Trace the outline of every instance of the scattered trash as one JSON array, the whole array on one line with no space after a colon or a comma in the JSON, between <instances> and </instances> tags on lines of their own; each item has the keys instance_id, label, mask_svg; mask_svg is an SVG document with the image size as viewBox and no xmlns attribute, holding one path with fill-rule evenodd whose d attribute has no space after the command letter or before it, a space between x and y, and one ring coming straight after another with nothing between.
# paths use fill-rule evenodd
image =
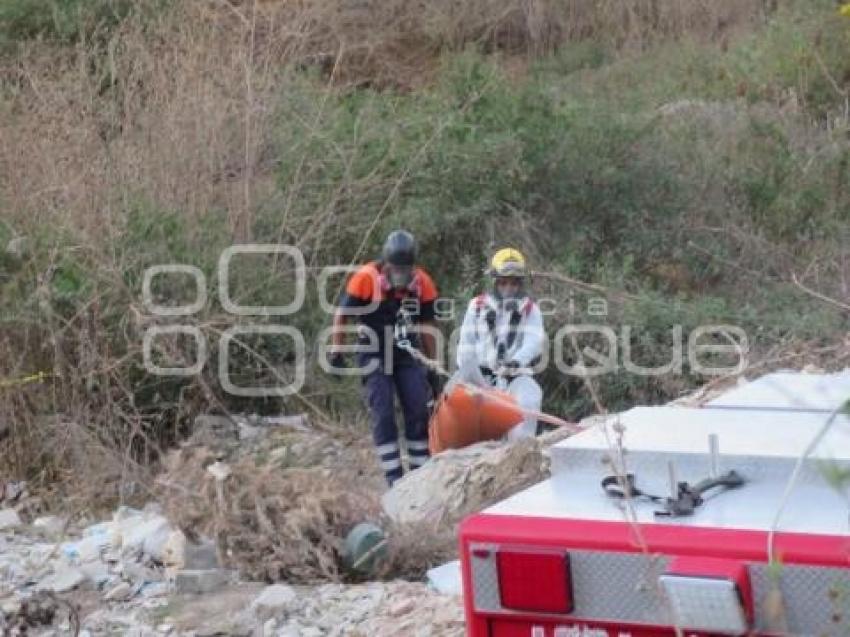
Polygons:
<instances>
[{"instance_id":1,"label":"scattered trash","mask_svg":"<svg viewBox=\"0 0 850 637\"><path fill-rule=\"evenodd\" d=\"M440 593L450 595L462 595L462 583L461 566L459 560L454 560L440 566L428 570L427 575L428 584L434 590Z\"/></svg>"},{"instance_id":2,"label":"scattered trash","mask_svg":"<svg viewBox=\"0 0 850 637\"><path fill-rule=\"evenodd\" d=\"M207 569L203 570L181 570L176 573L174 579L174 589L177 593L186 594L195 594L208 593L220 588L229 582L232 578L231 572L221 569Z\"/></svg>"},{"instance_id":3,"label":"scattered trash","mask_svg":"<svg viewBox=\"0 0 850 637\"><path fill-rule=\"evenodd\" d=\"M7 505L13 503L25 496L27 483L24 481L11 481L4 484L0 484L0 502L5 502Z\"/></svg>"},{"instance_id":4,"label":"scattered trash","mask_svg":"<svg viewBox=\"0 0 850 637\"><path fill-rule=\"evenodd\" d=\"M367 575L374 574L380 564L387 557L387 543L385 535L382 529L373 524L364 522L356 525L345 538L343 561L346 567L352 571L361 575Z\"/></svg>"},{"instance_id":5,"label":"scattered trash","mask_svg":"<svg viewBox=\"0 0 850 637\"><path fill-rule=\"evenodd\" d=\"M218 461L207 467L207 471L217 480L222 481L231 475L231 469L225 464Z\"/></svg>"},{"instance_id":6,"label":"scattered trash","mask_svg":"<svg viewBox=\"0 0 850 637\"><path fill-rule=\"evenodd\" d=\"M424 546L414 568L403 567L405 576L418 579L437 558L420 531L415 536L385 523L377 495L384 486L379 471L364 474L363 467L373 467L373 451L367 439L359 448L344 438L329 437L312 428L305 416L228 418L235 442L251 433L234 455L223 455L218 448L188 446L167 456L157 501L140 508L122 506L101 520L89 520L82 528L59 516L42 515L26 526L20 518L29 514L17 503L0 510L0 518L16 531L0 536L0 634L17 634L8 628L26 626L29 634L46 629L45 634L73 634L79 621L79 636L100 637L111 634L160 635L218 634L337 637L356 634L385 637L409 633L415 625L417 635L458 637L463 634L463 608L421 583L400 581L345 585L337 583L346 578L387 577L387 572L400 573L397 551L403 545L406 559L412 559L413 545ZM71 599L93 600L84 617L73 619ZM24 487L3 485L3 496L25 497ZM256 580L278 581L263 589ZM173 612L175 595L180 595L179 611Z\"/></svg>"}]
</instances>

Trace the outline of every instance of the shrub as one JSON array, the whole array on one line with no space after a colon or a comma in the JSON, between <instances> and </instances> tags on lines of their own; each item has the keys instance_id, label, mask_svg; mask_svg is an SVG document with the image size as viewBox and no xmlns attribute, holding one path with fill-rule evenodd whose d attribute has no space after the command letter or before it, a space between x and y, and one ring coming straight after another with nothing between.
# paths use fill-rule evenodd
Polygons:
<instances>
[{"instance_id":1,"label":"shrub","mask_svg":"<svg viewBox=\"0 0 850 637\"><path fill-rule=\"evenodd\" d=\"M18 42L35 38L42 38L62 43L70 43L88 40L113 28L132 11L135 3L130 0L6 0L0 7L0 47L7 48Z\"/></svg>"}]
</instances>

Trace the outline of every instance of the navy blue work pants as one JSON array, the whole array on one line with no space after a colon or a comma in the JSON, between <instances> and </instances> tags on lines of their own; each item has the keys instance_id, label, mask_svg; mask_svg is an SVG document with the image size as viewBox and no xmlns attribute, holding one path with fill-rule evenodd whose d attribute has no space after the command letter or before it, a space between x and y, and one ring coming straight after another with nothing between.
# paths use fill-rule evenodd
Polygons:
<instances>
[{"instance_id":1,"label":"navy blue work pants","mask_svg":"<svg viewBox=\"0 0 850 637\"><path fill-rule=\"evenodd\" d=\"M424 368L412 360L395 362L391 374L387 374L382 365L363 378L364 397L370 412L373 438L381 466L390 486L403 475L398 431L395 423L394 396L398 394L404 419L404 435L411 471L421 466L429 459L428 442L428 411L429 389Z\"/></svg>"}]
</instances>

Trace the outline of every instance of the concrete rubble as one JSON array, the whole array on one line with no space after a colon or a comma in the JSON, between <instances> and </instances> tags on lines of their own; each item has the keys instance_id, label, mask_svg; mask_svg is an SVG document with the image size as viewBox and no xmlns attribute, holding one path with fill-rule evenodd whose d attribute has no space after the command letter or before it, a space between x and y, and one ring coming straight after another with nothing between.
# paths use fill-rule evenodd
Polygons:
<instances>
[{"instance_id":1,"label":"concrete rubble","mask_svg":"<svg viewBox=\"0 0 850 637\"><path fill-rule=\"evenodd\" d=\"M392 581L388 582L373 582L351 586L328 584L303 591L291 602L286 604L271 618L275 620L274 632L266 633L280 637L301 637L305 635L336 637L350 636L371 637L460 637L465 634L461 597L441 595L419 582Z\"/></svg>"},{"instance_id":2,"label":"concrete rubble","mask_svg":"<svg viewBox=\"0 0 850 637\"><path fill-rule=\"evenodd\" d=\"M83 607L94 605L104 607L91 614L93 625L87 629L90 635L114 633L115 621L102 622L104 612L109 613L119 607L128 627L143 623L142 614L165 603L167 597L190 593L206 593L228 585L233 577L231 572L220 568L214 545L208 538L196 543L189 542L153 506L144 511L123 507L114 512L113 518L71 530L60 517L44 516L26 524L13 508L0 510L0 634L15 634L26 629L26 634L37 634L42 627L45 635L57 634L56 618L61 616L64 605L57 603L51 595L70 600L85 600ZM98 621L110 628L100 630Z\"/></svg>"},{"instance_id":3,"label":"concrete rubble","mask_svg":"<svg viewBox=\"0 0 850 637\"><path fill-rule=\"evenodd\" d=\"M80 622L80 635L95 637L118 634L142 636L189 635L295 636L429 637L464 635L463 613L459 590L444 594L424 582L399 581L291 586L283 582L270 585L236 581L235 574L219 567L214 544L209 540L194 545L156 513L119 508L112 519L71 530L69 536L46 542L40 525L25 524L0 532L0 635L72 635L75 617L68 609L74 607ZM443 570L451 581L455 566L450 564Z\"/></svg>"}]
</instances>

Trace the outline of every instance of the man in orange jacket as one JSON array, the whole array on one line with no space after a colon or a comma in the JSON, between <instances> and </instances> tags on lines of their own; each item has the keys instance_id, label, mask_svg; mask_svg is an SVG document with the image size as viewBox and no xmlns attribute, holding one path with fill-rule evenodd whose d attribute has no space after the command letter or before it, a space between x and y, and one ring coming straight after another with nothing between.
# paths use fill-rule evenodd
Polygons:
<instances>
[{"instance_id":1,"label":"man in orange jacket","mask_svg":"<svg viewBox=\"0 0 850 637\"><path fill-rule=\"evenodd\" d=\"M417 348L431 360L435 355L434 320L437 289L429 274L416 264L416 241L409 232L398 230L388 236L383 247L382 258L362 265L349 279L334 316L334 328L328 362L332 370L346 367L345 357L341 351L344 337L343 327L350 316L355 316L359 324L357 364L361 371L365 397L371 415L373 440L387 481L391 485L403 475L398 433L394 416L394 394L398 394L403 410L406 445L411 471L428 461L428 418L429 384L433 379L411 354L409 348Z\"/></svg>"}]
</instances>

